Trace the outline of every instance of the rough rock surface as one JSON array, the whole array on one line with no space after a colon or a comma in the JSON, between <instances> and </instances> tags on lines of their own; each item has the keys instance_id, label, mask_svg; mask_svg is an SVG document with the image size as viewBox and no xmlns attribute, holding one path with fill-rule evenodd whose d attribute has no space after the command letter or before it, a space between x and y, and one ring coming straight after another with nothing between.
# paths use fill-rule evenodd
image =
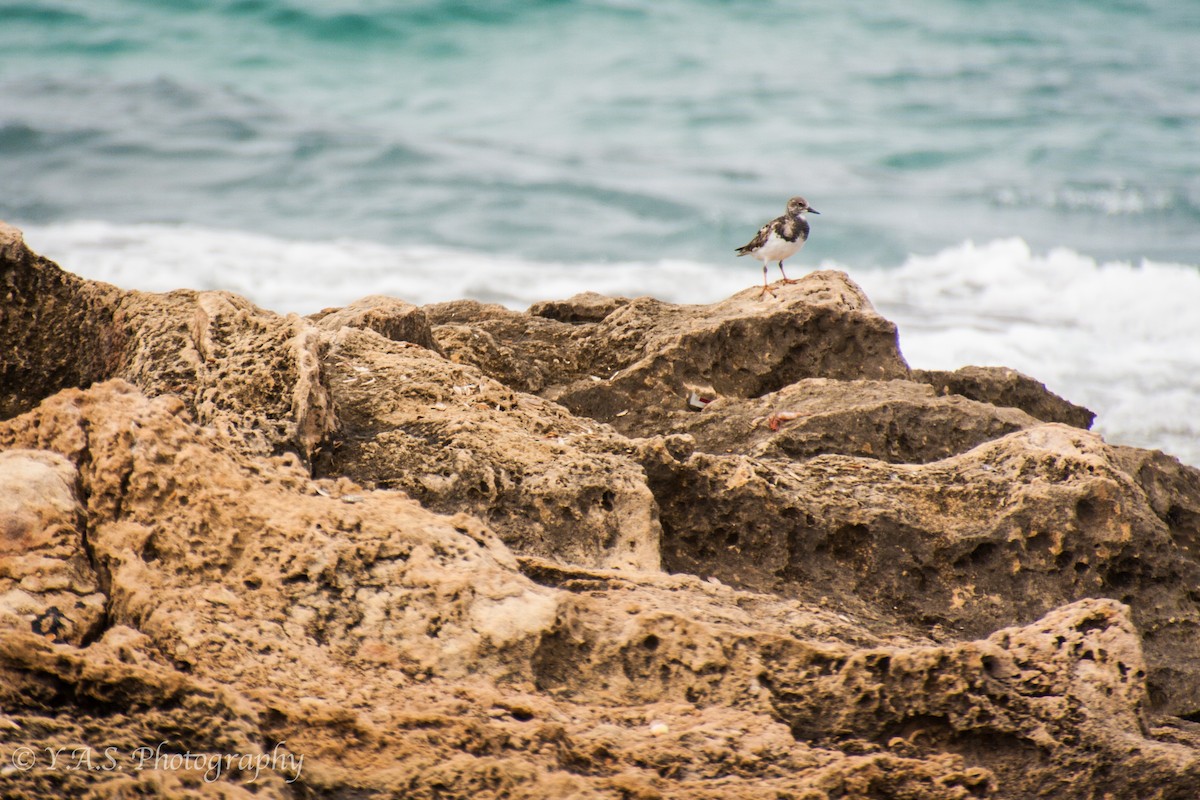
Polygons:
<instances>
[{"instance_id":1,"label":"rough rock surface","mask_svg":"<svg viewBox=\"0 0 1200 800\"><path fill-rule=\"evenodd\" d=\"M678 442L650 443L643 451L650 484L660 502L665 569L718 578L739 587L781 593L850 610L889 609L888 617L943 635L978 636L1014 621L1033 619L1062 604L1084 597L1112 597L1129 604L1144 639L1151 667L1150 686L1158 705L1189 714L1200 705L1200 670L1196 658L1200 565L1196 551L1196 519L1153 505L1138 482L1121 469L1121 456L1093 434L1058 424L1045 424L1014 433L956 456L927 464L892 464L862 457L823 456L802 462L689 452ZM1172 492L1173 503L1194 504L1193 495Z\"/></svg>"},{"instance_id":2,"label":"rough rock surface","mask_svg":"<svg viewBox=\"0 0 1200 800\"><path fill-rule=\"evenodd\" d=\"M1086 429L1091 417L1017 373L963 370L951 376L909 372L893 329L842 273L816 273L760 302L754 290L702 308L585 294L520 312L464 301L423 308L377 297L308 318L278 316L223 292L137 293L77 279L27 251L12 228L0 228L0 410L0 778L9 797L706 798L1195 798L1200 781L1200 552L1200 472L1162 454L1108 445ZM136 767L143 746L163 754Z\"/></svg>"},{"instance_id":3,"label":"rough rock surface","mask_svg":"<svg viewBox=\"0 0 1200 800\"><path fill-rule=\"evenodd\" d=\"M0 609L15 614L34 631L80 646L96 637L105 623L106 596L102 592L98 576L86 548L81 525L84 513L74 493L78 475L74 465L60 454L40 450L9 449L0 453Z\"/></svg>"},{"instance_id":4,"label":"rough rock surface","mask_svg":"<svg viewBox=\"0 0 1200 800\"><path fill-rule=\"evenodd\" d=\"M284 317L258 308L243 298L226 292L180 290L164 294L125 292L106 284L82 280L27 250L18 231L0 222L0 256L4 257L0 279L3 302L0 306L0 411L6 417L27 410L57 390L117 377L126 379L150 394L171 393L181 398L202 424L214 426L243 441L248 450L265 454L296 450L308 458L336 425L319 372L318 329L294 315Z\"/></svg>"},{"instance_id":5,"label":"rough rock surface","mask_svg":"<svg viewBox=\"0 0 1200 800\"><path fill-rule=\"evenodd\" d=\"M317 463L318 475L342 476L379 487L402 489L433 510L448 512L467 510L489 523L508 544L524 554L554 557L582 565L659 569L659 527L656 504L639 465L623 453L633 448L605 426L571 416L562 408L539 397L514 391L471 366L452 364L428 349L383 340L373 332L344 327L331 337L324 368L333 400L340 412L342 433Z\"/></svg>"},{"instance_id":6,"label":"rough rock surface","mask_svg":"<svg viewBox=\"0 0 1200 800\"><path fill-rule=\"evenodd\" d=\"M1081 428L1089 429L1096 415L1089 410L1074 404L1048 391L1043 383L1010 368L969 366L953 371L913 370L911 379L932 385L940 394L962 396L977 401L1020 408L1036 418L1049 422L1059 422Z\"/></svg>"},{"instance_id":7,"label":"rough rock surface","mask_svg":"<svg viewBox=\"0 0 1200 800\"><path fill-rule=\"evenodd\" d=\"M696 448L711 453L737 452L758 457L780 457L802 460L829 453L864 456L894 463L922 463L939 460L1012 432L1039 424L1038 420L1017 409L977 402L961 396L937 396L929 386L904 380L878 381L811 378L796 382L776 392L746 400L716 398L702 412L685 416L672 430L692 436Z\"/></svg>"},{"instance_id":8,"label":"rough rock surface","mask_svg":"<svg viewBox=\"0 0 1200 800\"><path fill-rule=\"evenodd\" d=\"M433 350L437 349L427 317L419 307L396 299L383 296L373 295L359 300L339 309L328 309L309 317L322 329L335 332L344 327L363 328L372 330L389 339L399 342L408 342Z\"/></svg>"}]
</instances>

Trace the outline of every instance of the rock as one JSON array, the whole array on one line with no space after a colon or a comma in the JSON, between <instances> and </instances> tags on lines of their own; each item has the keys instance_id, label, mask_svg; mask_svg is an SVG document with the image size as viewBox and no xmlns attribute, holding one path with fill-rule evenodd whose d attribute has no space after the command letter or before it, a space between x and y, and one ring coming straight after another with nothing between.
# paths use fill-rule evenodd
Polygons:
<instances>
[{"instance_id":1,"label":"rock","mask_svg":"<svg viewBox=\"0 0 1200 800\"><path fill-rule=\"evenodd\" d=\"M750 399L716 398L700 412L683 417L671 431L691 435L697 449L713 453L740 453L757 457L778 457L802 460L825 454L839 454L869 457L892 463L925 463L949 457L1012 432L1037 425L1039 421L1021 411L969 400L959 396L937 396L929 386L904 380L876 381L812 378L796 382L776 392Z\"/></svg>"},{"instance_id":2,"label":"rock","mask_svg":"<svg viewBox=\"0 0 1200 800\"><path fill-rule=\"evenodd\" d=\"M244 698L215 682L196 678L155 662L147 637L119 625L86 648L52 644L38 635L0 628L0 704L7 715L5 797L33 800L49 797L112 796L290 798L296 763L285 748L264 748L256 711ZM214 769L229 754L236 764L245 756L262 768ZM190 769L179 756L191 754Z\"/></svg>"},{"instance_id":3,"label":"rock","mask_svg":"<svg viewBox=\"0 0 1200 800\"><path fill-rule=\"evenodd\" d=\"M1011 368L967 366L954 371L912 370L912 380L929 384L940 394L957 395L981 402L1020 409L1040 420L1047 422L1058 422L1089 430L1096 415L1089 410L1074 404L1047 390L1044 384Z\"/></svg>"},{"instance_id":4,"label":"rock","mask_svg":"<svg viewBox=\"0 0 1200 800\"><path fill-rule=\"evenodd\" d=\"M175 397L148 400L127 383L112 380L84 392L70 389L41 405L40 410L0 425L0 443L46 447L76 460L88 506L90 545L99 569L109 575L110 618L151 635L177 665L206 661L235 673L266 648L344 638L348 657L393 660L408 649L417 667L458 673L491 650L509 654L518 651L517 640L553 622L554 603L517 573L511 554L476 520L453 521L433 515L399 493L370 494L347 484L320 491L292 459L250 462L235 454L221 435L203 433L188 421ZM497 608L510 609L512 619L497 619ZM88 431L83 451L76 449L82 429ZM308 666L317 671L320 659L305 658Z\"/></svg>"},{"instance_id":5,"label":"rock","mask_svg":"<svg viewBox=\"0 0 1200 800\"><path fill-rule=\"evenodd\" d=\"M39 401L64 388L87 385L111 375L122 363L127 342L113 319L119 298L126 293L106 284L85 281L59 269L57 265L27 250L20 231L0 221L0 418L7 418L34 408Z\"/></svg>"},{"instance_id":6,"label":"rock","mask_svg":"<svg viewBox=\"0 0 1200 800\"><path fill-rule=\"evenodd\" d=\"M529 574L574 592L560 617L560 631L543 645L538 685L569 697L592 696L599 684L609 705L655 704L646 718L664 726L669 738L681 725L690 732L680 741L700 750L696 721L680 719L681 709L738 708L777 715L816 760L830 750L897 759L891 765L911 783L879 790L882 796L925 796L914 778L920 766L940 774L936 781L959 797L1030 797L1051 786L1055 796L1078 797L1109 790L1116 796L1184 796L1200 771L1196 750L1176 742L1143 739L1147 716L1143 657L1128 607L1110 600L1086 600L1059 608L1030 624L998 631L981 640L935 644L919 640L877 639L844 616L818 606L785 603L680 576L674 593L666 582L618 587L628 580L550 570L532 564ZM772 758L741 736L740 762ZM687 612L671 602L687 586L695 610ZM793 761L790 768L808 778L813 774Z\"/></svg>"},{"instance_id":7,"label":"rock","mask_svg":"<svg viewBox=\"0 0 1200 800\"><path fill-rule=\"evenodd\" d=\"M1181 744L1145 739L1144 665L1126 608L1112 601L1087 601L980 641L940 644L874 630L826 608L680 576L568 567L534 559L517 562L487 529L468 517L439 517L396 492L364 490L347 481L312 481L293 459L247 456L221 432L197 428L176 398L147 399L128 384L112 382L62 393L0 427L3 446L38 446L73 464L86 504L96 564L109 576L107 628L88 648L50 642L29 632L0 628L0 669L5 672L3 707L21 742L67 742L85 729L124 755L170 736L174 747L212 756L270 750L257 742L284 742L293 760L263 776L263 796L288 796L294 780L306 792L382 796L498 796L515 791L615 795L632 791L676 797L828 796L841 792L934 798L1026 797L1038 786L1055 785L1061 797L1085 797L1112 785L1178 794L1197 779L1197 752ZM9 775L29 797L46 786L44 770ZM217 784L233 791L250 783L248 773L230 770ZM179 790L183 772L154 773L162 792ZM146 787L147 776L125 769L116 779ZM86 774L69 776L73 786L87 787Z\"/></svg>"},{"instance_id":8,"label":"rock","mask_svg":"<svg viewBox=\"0 0 1200 800\"><path fill-rule=\"evenodd\" d=\"M384 341L369 332L345 329L333 339L326 362L326 374L334 401L340 410L344 436L318 463L317 475L344 476L382 488L401 489L433 510L448 512L466 510L487 522L516 551L585 565L657 570L659 563L657 509L640 467L629 455L632 446L605 426L573 417L558 405L509 389L473 367L449 363L427 350Z\"/></svg>"},{"instance_id":9,"label":"rock","mask_svg":"<svg viewBox=\"0 0 1200 800\"><path fill-rule=\"evenodd\" d=\"M295 451L309 460L336 429L336 419L320 374L321 336L310 324L295 315L282 317L260 309L239 296L227 293L178 290L164 295L133 295L123 301L117 317L130 344L124 364L110 376L124 378L150 394L172 393L180 397L201 424L217 427L238 440L246 451L264 455Z\"/></svg>"},{"instance_id":10,"label":"rock","mask_svg":"<svg viewBox=\"0 0 1200 800\"><path fill-rule=\"evenodd\" d=\"M39 636L0 628L0 669L7 670L4 711L29 742L63 742L83 728L113 744L124 763L140 747L171 737L172 747L220 758L222 752L263 752L253 741L285 742L288 752L306 757L301 774L275 769L266 785L267 796L285 796L281 784L297 778L308 791L421 796L435 784L441 796L495 795L510 788L603 793L632 787L685 797L713 791L715 779L728 797L754 796L864 780L934 797L954 797L944 786L988 781L958 761L840 753L799 744L770 719L763 697L751 698L751 707L670 702L684 687L662 682L642 690L654 705L613 710L590 699L555 699L546 676L570 674L569 662L554 661L561 619L619 618L658 630L670 647L686 652L697 637L716 642L707 622L692 630L661 622L687 619L705 597L715 613L749 619L726 588L691 591L674 579L646 572L646 588L622 581L620 572L599 573L616 597L593 590L590 609L565 611L572 592L530 581L495 536L469 517L439 518L396 492L366 491L346 481L311 481L292 459L247 456L219 431L198 429L175 397L148 400L129 385L115 381L61 393L27 414L0 425L3 446L39 446L74 464L86 503L96 565L109 576L107 628L91 647L52 646ZM46 772L17 773L17 790L36 796ZM575 668L599 681L620 664L583 662ZM700 652L681 666L704 673L709 656ZM248 775L230 770L218 785L244 786ZM127 769L119 778L132 787L146 781ZM667 731L652 731L646 714L662 719ZM776 600L761 598L776 616L787 612ZM735 698L741 691L735 681L718 694ZM133 714L110 714L109 707L133 708ZM546 562L543 579L560 569ZM819 620L820 627L854 628Z\"/></svg>"},{"instance_id":11,"label":"rock","mask_svg":"<svg viewBox=\"0 0 1200 800\"><path fill-rule=\"evenodd\" d=\"M437 349L427 317L421 309L411 304L384 296L372 295L356 301L340 309L328 309L310 317L322 329L336 333L342 327L362 328L373 330L388 339L399 342L409 342L433 350Z\"/></svg>"},{"instance_id":12,"label":"rock","mask_svg":"<svg viewBox=\"0 0 1200 800\"><path fill-rule=\"evenodd\" d=\"M0 230L0 282L6 294L0 326L0 412L5 418L27 410L60 389L85 386L119 376L152 394L173 393L181 398L201 423L219 427L241 440L246 450L263 454L295 450L310 458L337 426L319 375L318 331L297 316L280 317L230 293L181 290L160 295L121 291L105 284L81 280L29 251L15 230L7 226Z\"/></svg>"},{"instance_id":13,"label":"rock","mask_svg":"<svg viewBox=\"0 0 1200 800\"><path fill-rule=\"evenodd\" d=\"M1144 666L1136 632L1125 607L1112 601L1088 600L1058 609L1030 626L1000 630L982 641L939 647L885 648L849 652L783 643L765 678L779 712L799 738L823 743L855 735L904 756L934 751L955 753L992 772L1003 797L1086 796L1086 786L1113 797L1175 796L1189 780L1200 781L1200 766L1193 751L1173 743L1147 741L1141 736L1145 726ZM1130 748L1126 738L1140 743Z\"/></svg>"},{"instance_id":14,"label":"rock","mask_svg":"<svg viewBox=\"0 0 1200 800\"><path fill-rule=\"evenodd\" d=\"M753 399L806 378L886 379L907 377L908 368L898 349L895 326L878 315L858 287L841 272L817 272L781 289L777 297L764 302L750 289L713 306L673 306L648 298L604 304L592 298L576 298L557 307L537 306L539 316L480 307L473 313L463 305L432 311L436 336L451 359L476 365L500 381L560 402L574 413L612 424L621 433L638 437L662 433L688 415L688 395L699 386L715 396ZM472 337L459 330L448 336L445 327L451 321L483 335Z\"/></svg>"},{"instance_id":15,"label":"rock","mask_svg":"<svg viewBox=\"0 0 1200 800\"><path fill-rule=\"evenodd\" d=\"M589 368L589 354L582 345L594 326L578 326L472 301L458 301L430 306L428 310L437 342L452 361L477 367L489 376L516 390L528 392L541 392L567 375L574 377L585 374Z\"/></svg>"},{"instance_id":16,"label":"rock","mask_svg":"<svg viewBox=\"0 0 1200 800\"><path fill-rule=\"evenodd\" d=\"M80 645L92 639L104 622L106 611L100 580L86 552L83 510L74 492L78 476L72 463L58 454L42 450L12 449L0 452L0 624L35 633L50 640Z\"/></svg>"},{"instance_id":17,"label":"rock","mask_svg":"<svg viewBox=\"0 0 1200 800\"><path fill-rule=\"evenodd\" d=\"M599 369L546 394L576 413L607 422L626 435L644 436L667 432L689 414L690 396L755 398L809 377L884 379L906 377L908 369L897 347L895 327L874 312L864 295L843 273L821 272L808 275L765 304L751 289L708 307L667 306L651 300L635 300L605 318L595 335L593 361Z\"/></svg>"},{"instance_id":18,"label":"rock","mask_svg":"<svg viewBox=\"0 0 1200 800\"><path fill-rule=\"evenodd\" d=\"M832 603L855 614L884 613L921 631L933 627L971 636L1033 619L1057 607L1087 597L1111 597L1131 606L1147 650L1151 691L1162 708L1185 714L1200 706L1200 672L1197 668L1200 566L1195 549L1195 529L1184 518L1172 529L1149 501L1144 489L1125 472L1122 455L1090 433L1058 424L1046 424L1013 433L951 458L923 465L890 464L874 459L827 455L800 462L674 450L662 439L643 444L643 462L660 508L665 569L716 578L731 585ZM1177 498L1166 505L1195 504L1193 490L1162 485L1162 494Z\"/></svg>"},{"instance_id":19,"label":"rock","mask_svg":"<svg viewBox=\"0 0 1200 800\"><path fill-rule=\"evenodd\" d=\"M531 316L542 317L566 323L600 322L618 309L629 304L631 300L622 297L614 298L591 292L584 292L565 300L558 301L552 300L539 302L532 305L528 312Z\"/></svg>"},{"instance_id":20,"label":"rock","mask_svg":"<svg viewBox=\"0 0 1200 800\"><path fill-rule=\"evenodd\" d=\"M306 318L276 315L225 292L133 293L76 278L26 250L16 231L0 229L4 301L0 313L0 711L6 796L318 797L875 798L1193 798L1200 779L1198 644L1200 472L1159 453L1106 445L1074 408L1016 372L969 369L939 377L907 369L892 327L842 273L816 273L762 301L754 289L708 307L584 295L518 312L465 300L418 309L380 296ZM135 752L158 745L228 766L219 776L164 762L137 769ZM18 747L76 753L103 766L70 770L14 762ZM232 767L231 755L266 764L261 773Z\"/></svg>"}]
</instances>

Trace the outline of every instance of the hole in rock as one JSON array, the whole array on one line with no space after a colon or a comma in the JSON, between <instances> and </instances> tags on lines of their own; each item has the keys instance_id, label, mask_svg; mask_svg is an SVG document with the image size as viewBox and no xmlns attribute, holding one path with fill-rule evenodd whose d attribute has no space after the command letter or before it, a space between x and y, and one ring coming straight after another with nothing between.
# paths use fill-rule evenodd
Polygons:
<instances>
[{"instance_id":1,"label":"hole in rock","mask_svg":"<svg viewBox=\"0 0 1200 800\"><path fill-rule=\"evenodd\" d=\"M152 538L146 542L141 555L143 562L148 563L152 563L160 559L160 554Z\"/></svg>"}]
</instances>

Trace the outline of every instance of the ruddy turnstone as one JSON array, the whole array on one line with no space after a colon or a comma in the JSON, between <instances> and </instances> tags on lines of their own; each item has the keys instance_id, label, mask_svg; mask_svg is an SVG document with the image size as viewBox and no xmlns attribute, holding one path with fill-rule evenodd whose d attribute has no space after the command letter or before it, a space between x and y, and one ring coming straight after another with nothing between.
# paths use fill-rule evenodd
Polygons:
<instances>
[{"instance_id":1,"label":"ruddy turnstone","mask_svg":"<svg viewBox=\"0 0 1200 800\"><path fill-rule=\"evenodd\" d=\"M750 242L736 250L737 256L750 255L763 262L764 285L760 297L771 291L767 282L768 262L777 261L785 284L790 284L796 282L787 278L783 268L783 261L798 252L804 245L808 236L810 227L804 213L820 214L809 206L805 198L796 195L788 201L785 214L764 225Z\"/></svg>"}]
</instances>

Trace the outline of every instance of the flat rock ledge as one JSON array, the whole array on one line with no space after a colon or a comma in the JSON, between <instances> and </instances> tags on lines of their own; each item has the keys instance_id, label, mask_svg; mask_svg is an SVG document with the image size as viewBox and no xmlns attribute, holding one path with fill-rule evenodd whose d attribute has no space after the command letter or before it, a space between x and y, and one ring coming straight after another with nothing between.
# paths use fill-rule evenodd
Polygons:
<instances>
[{"instance_id":1,"label":"flat rock ledge","mask_svg":"<svg viewBox=\"0 0 1200 800\"><path fill-rule=\"evenodd\" d=\"M537 304L525 313L464 300L422 307L378 295L308 317L275 314L227 292L140 293L81 279L26 249L19 231L0 223L0 780L8 798L737 798L961 800L968 798L1197 798L1200 771L1200 472L1162 453L1109 445L1088 429L1094 416L1013 370L969 367L950 373L909 369L895 331L845 273L816 272L760 301L756 287L707 307L587 294ZM208 760L162 759L138 770L131 755L143 746ZM228 754L262 757L259 769L210 767Z\"/></svg>"}]
</instances>

